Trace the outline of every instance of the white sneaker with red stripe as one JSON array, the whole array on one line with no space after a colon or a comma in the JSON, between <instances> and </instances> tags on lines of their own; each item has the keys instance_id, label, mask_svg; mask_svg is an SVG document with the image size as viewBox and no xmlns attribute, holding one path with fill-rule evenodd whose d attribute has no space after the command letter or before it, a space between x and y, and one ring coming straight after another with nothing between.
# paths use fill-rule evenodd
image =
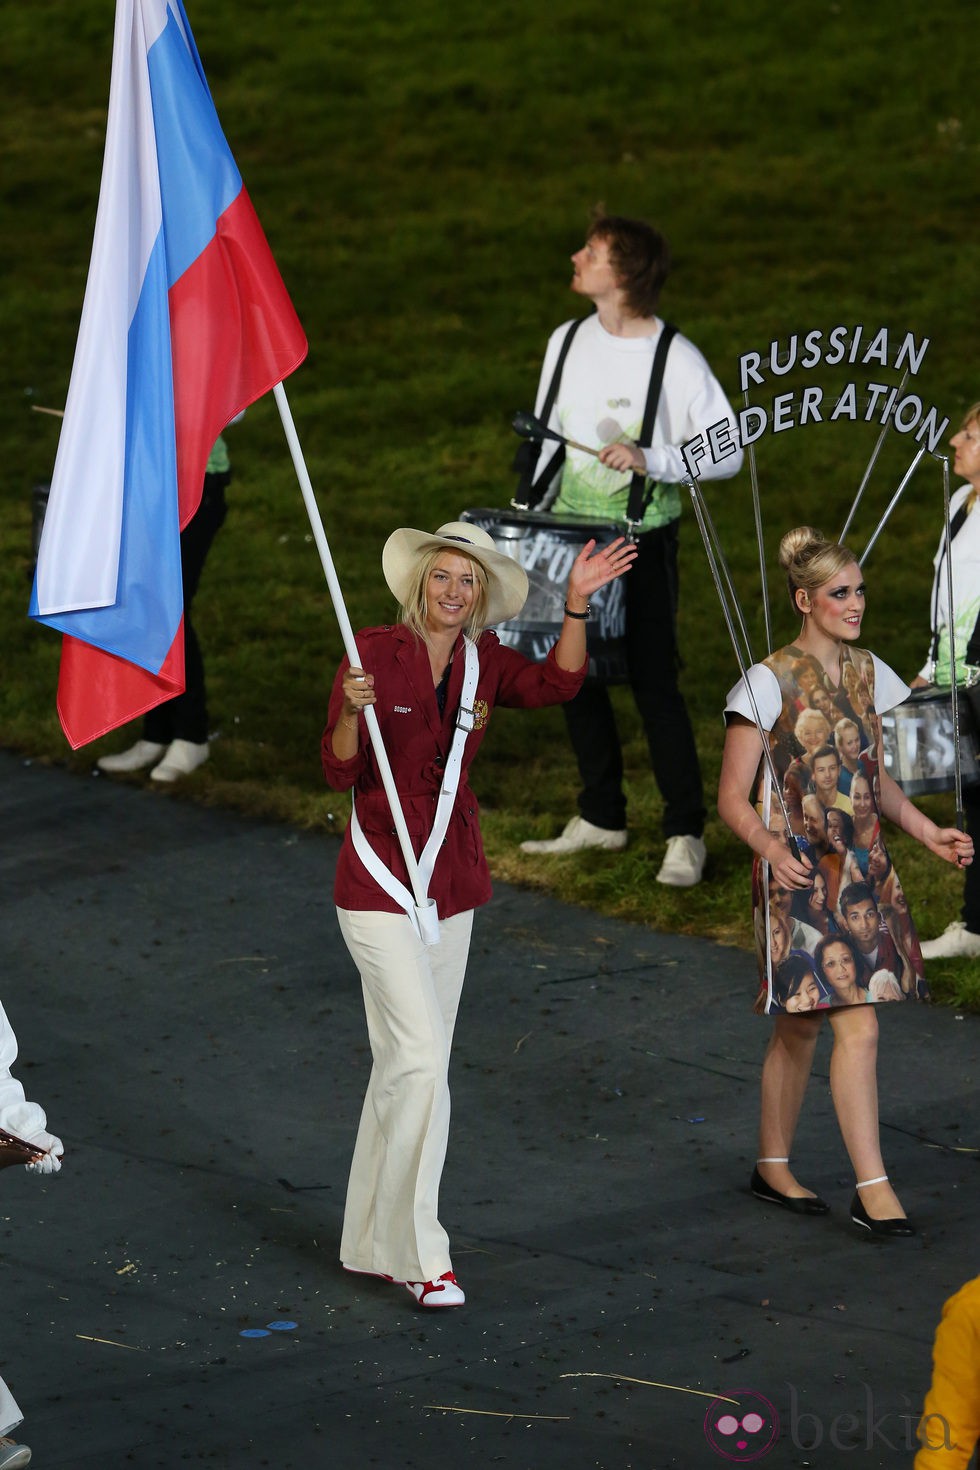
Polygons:
<instances>
[{"instance_id":1,"label":"white sneaker with red stripe","mask_svg":"<svg viewBox=\"0 0 980 1470\"><path fill-rule=\"evenodd\" d=\"M421 1307L434 1308L459 1306L465 1303L465 1296L452 1270L443 1273L436 1281L418 1282L404 1282Z\"/></svg>"}]
</instances>

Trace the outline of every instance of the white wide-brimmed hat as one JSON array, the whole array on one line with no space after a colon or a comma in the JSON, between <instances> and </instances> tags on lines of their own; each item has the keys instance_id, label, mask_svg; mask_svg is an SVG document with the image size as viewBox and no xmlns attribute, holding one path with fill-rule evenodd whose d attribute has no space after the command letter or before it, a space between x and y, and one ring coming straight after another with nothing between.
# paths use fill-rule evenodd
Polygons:
<instances>
[{"instance_id":1,"label":"white wide-brimmed hat","mask_svg":"<svg viewBox=\"0 0 980 1470\"><path fill-rule=\"evenodd\" d=\"M474 524L452 521L441 526L433 533L402 527L390 535L382 552L382 567L387 584L400 605L404 607L410 595L419 557L430 550L443 549L478 562L486 574L488 586L485 622L489 625L514 617L522 609L528 594L528 579L524 568L507 554L499 551L489 533Z\"/></svg>"}]
</instances>

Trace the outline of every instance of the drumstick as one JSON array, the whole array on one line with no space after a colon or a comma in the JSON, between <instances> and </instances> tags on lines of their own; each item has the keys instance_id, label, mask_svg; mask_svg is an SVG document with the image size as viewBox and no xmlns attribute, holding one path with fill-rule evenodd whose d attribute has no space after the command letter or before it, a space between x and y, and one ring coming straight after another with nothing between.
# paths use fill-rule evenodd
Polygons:
<instances>
[{"instance_id":1,"label":"drumstick","mask_svg":"<svg viewBox=\"0 0 980 1470\"><path fill-rule=\"evenodd\" d=\"M590 447L550 429L538 419L525 411L519 411L512 417L512 427L520 436L533 440L551 439L598 458L601 451Z\"/></svg>"},{"instance_id":2,"label":"drumstick","mask_svg":"<svg viewBox=\"0 0 980 1470\"><path fill-rule=\"evenodd\" d=\"M62 418L64 417L64 410L60 410L53 408L31 404L32 411Z\"/></svg>"}]
</instances>

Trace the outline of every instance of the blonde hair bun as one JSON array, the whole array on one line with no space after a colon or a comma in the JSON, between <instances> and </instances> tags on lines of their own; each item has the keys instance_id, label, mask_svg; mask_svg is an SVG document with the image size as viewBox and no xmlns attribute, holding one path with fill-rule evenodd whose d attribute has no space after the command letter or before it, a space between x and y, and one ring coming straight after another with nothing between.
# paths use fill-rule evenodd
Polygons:
<instances>
[{"instance_id":1,"label":"blonde hair bun","mask_svg":"<svg viewBox=\"0 0 980 1470\"><path fill-rule=\"evenodd\" d=\"M785 533L780 542L778 558L781 570L787 571L796 562L801 560L806 552L820 544L825 544L825 538L822 532L812 526L800 526Z\"/></svg>"},{"instance_id":2,"label":"blonde hair bun","mask_svg":"<svg viewBox=\"0 0 980 1470\"><path fill-rule=\"evenodd\" d=\"M812 595L818 588L839 574L857 559L849 548L841 543L828 541L821 531L811 526L801 526L788 531L781 539L779 549L779 566L786 574L788 591L794 611L802 611L802 606L797 606L796 593L800 590Z\"/></svg>"}]
</instances>

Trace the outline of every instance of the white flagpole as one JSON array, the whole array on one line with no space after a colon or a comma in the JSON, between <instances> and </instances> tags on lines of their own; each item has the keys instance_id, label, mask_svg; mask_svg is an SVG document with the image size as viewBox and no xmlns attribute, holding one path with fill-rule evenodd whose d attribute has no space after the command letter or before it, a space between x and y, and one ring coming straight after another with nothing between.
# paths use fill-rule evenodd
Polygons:
<instances>
[{"instance_id":1,"label":"white flagpole","mask_svg":"<svg viewBox=\"0 0 980 1470\"><path fill-rule=\"evenodd\" d=\"M349 662L356 667L363 667L308 472L283 385L280 381L273 390L310 523ZM364 714L416 904L416 913L422 937L429 944L438 943L438 918L434 902L428 895L412 846L399 797L374 708L367 705Z\"/></svg>"}]
</instances>

